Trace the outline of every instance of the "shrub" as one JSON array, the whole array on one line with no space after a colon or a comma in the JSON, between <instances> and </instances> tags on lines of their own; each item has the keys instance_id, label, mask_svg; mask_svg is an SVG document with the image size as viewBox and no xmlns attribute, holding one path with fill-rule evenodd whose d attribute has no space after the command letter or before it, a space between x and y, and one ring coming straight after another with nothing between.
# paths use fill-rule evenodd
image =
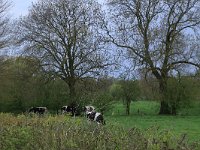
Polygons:
<instances>
[{"instance_id":1,"label":"shrub","mask_svg":"<svg viewBox=\"0 0 200 150\"><path fill-rule=\"evenodd\" d=\"M154 127L144 131L134 128L128 130L121 127L117 127L111 124L108 124L104 126L100 126L93 122L87 122L85 118L77 118L62 116L42 116L44 117L35 116L33 117L21 115L16 117L9 114L0 114L0 149L3 150L27 149L32 150L39 149L64 150L68 149L73 150L73 149L90 150L124 150L137 149L142 150L147 149L151 150L162 149L199 149L199 143L190 144L183 138L179 138L172 133L168 131L164 131Z\"/></svg>"}]
</instances>

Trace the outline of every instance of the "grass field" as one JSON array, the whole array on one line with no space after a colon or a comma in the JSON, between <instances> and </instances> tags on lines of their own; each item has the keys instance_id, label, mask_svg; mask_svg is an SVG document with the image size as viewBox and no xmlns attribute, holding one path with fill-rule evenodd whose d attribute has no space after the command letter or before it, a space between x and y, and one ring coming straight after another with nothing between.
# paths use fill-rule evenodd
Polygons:
<instances>
[{"instance_id":1,"label":"grass field","mask_svg":"<svg viewBox=\"0 0 200 150\"><path fill-rule=\"evenodd\" d=\"M108 113L106 113L106 120L109 120L110 123L127 128L131 128L136 127L142 129L146 129L155 126L161 129L164 129L169 130L180 136L184 134L186 134L189 141L193 141L200 140L200 106L198 105L193 106L188 108L185 108L179 111L179 115L175 116L169 116L157 115L159 110L159 105L157 102L139 101L137 102L133 102L131 105L131 115L126 117L125 113L124 106L120 103L115 104L112 110ZM138 108L139 110L139 115L138 112Z\"/></svg>"}]
</instances>

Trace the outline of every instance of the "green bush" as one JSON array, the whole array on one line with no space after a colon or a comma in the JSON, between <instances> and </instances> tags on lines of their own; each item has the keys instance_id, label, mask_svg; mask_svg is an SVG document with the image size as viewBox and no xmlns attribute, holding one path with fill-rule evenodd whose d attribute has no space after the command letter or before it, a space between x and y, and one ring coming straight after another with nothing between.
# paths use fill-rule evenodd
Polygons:
<instances>
[{"instance_id":1,"label":"green bush","mask_svg":"<svg viewBox=\"0 0 200 150\"><path fill-rule=\"evenodd\" d=\"M98 125L94 122L87 122L85 118L77 118L62 116L36 116L32 117L28 116L20 115L16 117L9 114L0 114L0 150L13 150L17 149L24 150L46 149L55 150L74 150L72 149L81 150L126 150L137 149L142 150L147 149L151 150L164 149L198 149L200 148L198 143L193 144L187 142L184 138L179 138L172 133L168 131L163 131L153 127L144 131L134 128L128 130L120 127L117 127L111 124L108 124L104 126Z\"/></svg>"}]
</instances>

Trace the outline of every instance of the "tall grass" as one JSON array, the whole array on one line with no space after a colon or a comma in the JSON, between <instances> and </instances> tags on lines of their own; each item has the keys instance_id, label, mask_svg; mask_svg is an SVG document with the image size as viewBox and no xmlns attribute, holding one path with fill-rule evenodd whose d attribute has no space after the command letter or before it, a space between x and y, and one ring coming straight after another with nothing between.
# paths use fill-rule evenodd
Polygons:
<instances>
[{"instance_id":1,"label":"tall grass","mask_svg":"<svg viewBox=\"0 0 200 150\"><path fill-rule=\"evenodd\" d=\"M198 150L200 147L200 145L197 143L188 144L184 137L179 137L171 132L167 130L161 130L156 127L152 127L145 130L145 133L139 129L134 127L129 129L124 128L116 126L108 122L108 124L104 126L99 126L93 122L87 122L85 118L77 118L62 116L44 116L40 117L36 116L31 116L33 117L22 115L14 116L10 114L0 114L0 150L14 150L18 149L23 150L33 150L37 149L44 150L107 150L133 150L137 149L140 150L152 150L175 149L187 149Z\"/></svg>"}]
</instances>

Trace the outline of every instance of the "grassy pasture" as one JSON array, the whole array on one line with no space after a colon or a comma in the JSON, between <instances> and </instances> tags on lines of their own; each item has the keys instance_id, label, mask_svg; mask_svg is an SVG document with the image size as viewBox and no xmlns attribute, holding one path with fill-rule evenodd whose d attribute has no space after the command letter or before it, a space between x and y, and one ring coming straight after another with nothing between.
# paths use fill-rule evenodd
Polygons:
<instances>
[{"instance_id":1,"label":"grassy pasture","mask_svg":"<svg viewBox=\"0 0 200 150\"><path fill-rule=\"evenodd\" d=\"M182 109L179 111L179 115L175 116L169 116L157 115L159 110L159 103L155 102L141 101L137 101L139 102L133 102L131 105L131 115L126 117L124 107L121 103L116 103L111 111L106 113L106 119L115 124L119 126L124 126L122 127L129 128L136 127L143 130L152 127L152 126L157 127L161 129L166 129L171 131L179 136L185 134L189 141L193 141L200 140L200 107L198 103L196 104L191 105L191 107L186 108ZM138 114L138 110L139 108L139 112Z\"/></svg>"}]
</instances>

